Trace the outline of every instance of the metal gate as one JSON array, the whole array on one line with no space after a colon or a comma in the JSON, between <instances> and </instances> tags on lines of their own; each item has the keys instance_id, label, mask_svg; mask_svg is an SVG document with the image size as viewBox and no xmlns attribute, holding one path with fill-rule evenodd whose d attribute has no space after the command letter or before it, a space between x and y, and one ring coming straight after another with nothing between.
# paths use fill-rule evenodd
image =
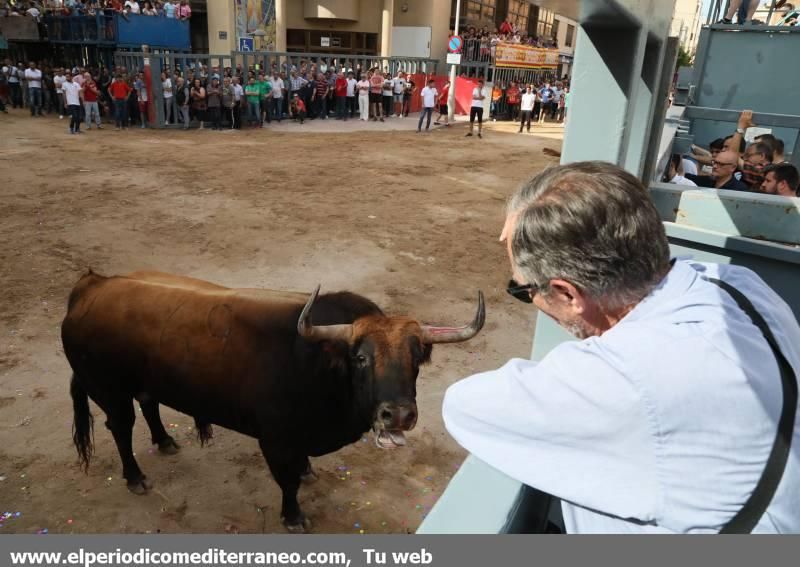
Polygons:
<instances>
[{"instance_id":1,"label":"metal gate","mask_svg":"<svg viewBox=\"0 0 800 567\"><path fill-rule=\"evenodd\" d=\"M145 71L145 59L149 65L152 79L150 95L155 109L153 127L166 128L180 128L185 126L180 111L175 102L175 96L165 99L160 75L164 72L171 81L174 95L177 87L176 80L180 75L189 85L196 77L204 83L216 73L221 79L229 72L240 75L245 84L249 72L259 72L263 70L270 74L274 71L285 73L287 78L293 69L311 71L313 67L319 72L341 68L364 71L376 67L394 74L400 71L408 73L419 73L435 75L438 61L433 59L398 57L276 52L249 52L235 51L227 55L188 54L155 51L150 53L118 51L114 55L115 64L130 75ZM200 123L191 118L188 126L194 126Z\"/></svg>"}]
</instances>

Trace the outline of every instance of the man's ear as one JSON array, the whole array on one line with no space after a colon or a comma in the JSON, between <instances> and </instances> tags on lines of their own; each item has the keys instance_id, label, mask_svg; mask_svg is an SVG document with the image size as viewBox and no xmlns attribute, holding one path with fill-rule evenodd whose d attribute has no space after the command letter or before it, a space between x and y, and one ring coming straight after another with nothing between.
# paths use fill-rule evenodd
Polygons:
<instances>
[{"instance_id":1,"label":"man's ear","mask_svg":"<svg viewBox=\"0 0 800 567\"><path fill-rule=\"evenodd\" d=\"M577 313L582 313L586 308L586 301L584 295L578 288L568 281L560 279L552 279L549 283L550 292L548 294L548 301L554 303L563 307L571 309Z\"/></svg>"}]
</instances>

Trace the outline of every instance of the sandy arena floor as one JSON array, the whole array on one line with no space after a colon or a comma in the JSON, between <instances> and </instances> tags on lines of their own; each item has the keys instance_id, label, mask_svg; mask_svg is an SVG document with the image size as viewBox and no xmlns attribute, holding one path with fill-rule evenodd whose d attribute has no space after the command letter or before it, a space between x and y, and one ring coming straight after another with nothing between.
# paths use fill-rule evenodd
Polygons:
<instances>
[{"instance_id":1,"label":"sandy arena floor","mask_svg":"<svg viewBox=\"0 0 800 567\"><path fill-rule=\"evenodd\" d=\"M162 418L183 448L177 456L163 457L153 451L142 416L134 429L134 449L141 467L156 486L148 496L134 496L126 490L112 437L97 418L95 458L87 476L79 471L71 438L72 409L68 391L70 372L61 348L59 330L69 289L88 267L107 275L154 268L230 285L309 291L320 281L324 290L348 289L368 296L389 312L410 314L428 322L465 324L473 316L478 288L487 295L487 324L478 338L466 344L437 346L418 383L419 422L404 450L379 451L369 439L313 461L321 481L300 491L300 503L318 533L401 533L415 530L466 455L444 431L440 410L444 390L458 379L528 354L535 313L504 293L509 271L498 239L505 199L522 180L556 160L542 155L542 147L560 147L561 127L541 127L535 135L516 135L511 124L490 124L483 140L464 138L464 124L417 136L413 118L391 122L384 131L372 124L310 123L249 132L107 130L69 137L66 120L29 117L26 110L0 116L0 161L2 165L0 246L0 511L14 515L0 524L0 533L158 533L279 533L280 490L270 477L255 440L217 427L212 445L203 449L196 444L192 418L162 407Z\"/></svg>"}]
</instances>

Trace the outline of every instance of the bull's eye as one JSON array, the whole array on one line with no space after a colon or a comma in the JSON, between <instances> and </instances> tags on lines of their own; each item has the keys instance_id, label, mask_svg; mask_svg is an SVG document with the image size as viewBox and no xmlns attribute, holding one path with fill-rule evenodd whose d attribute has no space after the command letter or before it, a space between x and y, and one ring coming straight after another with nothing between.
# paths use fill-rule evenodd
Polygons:
<instances>
[{"instance_id":1,"label":"bull's eye","mask_svg":"<svg viewBox=\"0 0 800 567\"><path fill-rule=\"evenodd\" d=\"M362 354L358 354L355 358L356 365L360 368L362 368L366 367L368 363L368 359L366 355Z\"/></svg>"}]
</instances>

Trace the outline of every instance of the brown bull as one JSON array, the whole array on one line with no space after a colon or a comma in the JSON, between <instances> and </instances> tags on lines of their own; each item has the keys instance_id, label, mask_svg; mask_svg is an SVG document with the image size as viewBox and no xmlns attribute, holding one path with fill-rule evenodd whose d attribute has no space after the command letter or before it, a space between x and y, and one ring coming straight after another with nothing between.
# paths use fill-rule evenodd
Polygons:
<instances>
[{"instance_id":1,"label":"brown bull","mask_svg":"<svg viewBox=\"0 0 800 567\"><path fill-rule=\"evenodd\" d=\"M193 417L202 442L211 436L211 423L257 438L271 472L282 490L282 518L289 531L304 531L308 526L296 499L301 478L314 478L308 457L326 454L358 440L364 432L373 429L378 446L386 448L405 444L404 432L414 428L417 418L415 382L421 365L430 359L432 344L469 340L481 330L486 314L481 293L473 323L461 328L430 327L409 318L386 316L374 303L361 296L347 292L318 295L319 287L312 295L255 289L230 289L191 278L143 271L126 276L105 277L90 272L77 283L69 298L68 312L62 325L62 342L73 373L71 387L74 409L73 438L84 468L88 466L92 451L93 419L89 411L89 397L104 411L123 463L123 475L131 492L144 493L151 486L135 460L132 449L132 430L135 418L133 399L138 400L154 442L162 452L173 453L179 448L163 427L158 411L161 403Z\"/></svg>"}]
</instances>

